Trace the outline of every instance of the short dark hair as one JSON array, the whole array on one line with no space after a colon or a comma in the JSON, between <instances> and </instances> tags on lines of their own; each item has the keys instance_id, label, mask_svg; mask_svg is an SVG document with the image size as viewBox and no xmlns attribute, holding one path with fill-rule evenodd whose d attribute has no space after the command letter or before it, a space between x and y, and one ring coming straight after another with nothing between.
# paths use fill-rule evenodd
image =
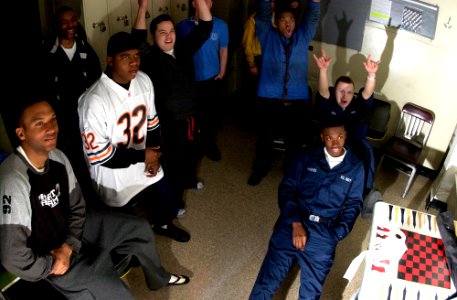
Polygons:
<instances>
[{"instance_id":1,"label":"short dark hair","mask_svg":"<svg viewBox=\"0 0 457 300\"><path fill-rule=\"evenodd\" d=\"M163 14L159 15L152 20L150 24L150 32L153 36L159 24L165 21L169 21L172 22L172 23L175 28L175 24L171 16L167 14Z\"/></svg>"},{"instance_id":2,"label":"short dark hair","mask_svg":"<svg viewBox=\"0 0 457 300\"><path fill-rule=\"evenodd\" d=\"M321 119L320 124L320 132L323 132L325 128L344 127L345 129L345 123L343 118L342 117L332 116L328 116L326 117Z\"/></svg>"},{"instance_id":3,"label":"short dark hair","mask_svg":"<svg viewBox=\"0 0 457 300\"><path fill-rule=\"evenodd\" d=\"M283 13L291 13L294 17L295 18L297 17L297 13L295 8L290 7L290 2L288 1L285 3L276 1L275 15L274 16L275 21L278 21Z\"/></svg>"},{"instance_id":4,"label":"short dark hair","mask_svg":"<svg viewBox=\"0 0 457 300\"><path fill-rule=\"evenodd\" d=\"M51 106L51 103L49 99L48 94L46 93L37 92L32 95L28 95L28 97L22 99L16 103L14 110L14 122L15 128L21 127L21 123L23 116L25 110L30 107L38 103L42 102L46 102L50 104Z\"/></svg>"},{"instance_id":5,"label":"short dark hair","mask_svg":"<svg viewBox=\"0 0 457 300\"><path fill-rule=\"evenodd\" d=\"M341 76L336 80L335 85L335 89L337 85L341 82L349 84L353 84L351 85L355 86L354 82L350 77L346 76Z\"/></svg>"},{"instance_id":6,"label":"short dark hair","mask_svg":"<svg viewBox=\"0 0 457 300\"><path fill-rule=\"evenodd\" d=\"M64 13L71 11L74 11L76 14L76 11L72 8L69 6L63 5L65 6L62 6L57 9L56 10L54 14L55 20L53 21L58 22L59 22L58 20L60 16Z\"/></svg>"}]
</instances>

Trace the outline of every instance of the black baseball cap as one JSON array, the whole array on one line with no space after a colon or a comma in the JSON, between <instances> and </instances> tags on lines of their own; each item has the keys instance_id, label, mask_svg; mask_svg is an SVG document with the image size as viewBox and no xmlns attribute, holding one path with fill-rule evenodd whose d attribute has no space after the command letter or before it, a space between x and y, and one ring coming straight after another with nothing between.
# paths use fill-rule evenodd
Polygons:
<instances>
[{"instance_id":1,"label":"black baseball cap","mask_svg":"<svg viewBox=\"0 0 457 300\"><path fill-rule=\"evenodd\" d=\"M107 47L107 56L111 56L112 57L119 53L135 49L139 49L139 45L138 44L130 33L124 32L118 32L110 37Z\"/></svg>"}]
</instances>

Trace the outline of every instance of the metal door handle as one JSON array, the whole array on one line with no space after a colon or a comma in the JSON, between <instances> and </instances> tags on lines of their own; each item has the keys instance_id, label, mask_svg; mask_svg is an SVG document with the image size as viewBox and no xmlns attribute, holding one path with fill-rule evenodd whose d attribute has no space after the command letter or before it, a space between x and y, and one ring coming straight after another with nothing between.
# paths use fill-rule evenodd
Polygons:
<instances>
[{"instance_id":1,"label":"metal door handle","mask_svg":"<svg viewBox=\"0 0 457 300\"><path fill-rule=\"evenodd\" d=\"M100 31L101 32L105 32L106 30L106 26L104 22L102 21L100 22L95 22L92 24L94 29L98 27Z\"/></svg>"},{"instance_id":2,"label":"metal door handle","mask_svg":"<svg viewBox=\"0 0 457 300\"><path fill-rule=\"evenodd\" d=\"M122 17L120 16L119 15L116 19L118 22L122 20L124 22L124 26L129 26L129 20L127 15L126 15Z\"/></svg>"}]
</instances>

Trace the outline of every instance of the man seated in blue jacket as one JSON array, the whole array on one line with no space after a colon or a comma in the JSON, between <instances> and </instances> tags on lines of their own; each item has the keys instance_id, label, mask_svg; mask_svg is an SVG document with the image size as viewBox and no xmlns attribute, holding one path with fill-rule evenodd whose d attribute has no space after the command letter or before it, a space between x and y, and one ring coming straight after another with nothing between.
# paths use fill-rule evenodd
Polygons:
<instances>
[{"instance_id":1,"label":"man seated in blue jacket","mask_svg":"<svg viewBox=\"0 0 457 300\"><path fill-rule=\"evenodd\" d=\"M301 269L299 299L319 299L325 279L333 264L337 243L349 234L362 208L362 199L364 180L364 165L350 150L345 148L346 132L342 120L336 119L329 119L322 127L320 136L326 147L307 151L299 156L280 185L278 195L279 199L280 215L269 243L269 247L249 299L271 299L295 260L299 263Z\"/></svg>"}]
</instances>

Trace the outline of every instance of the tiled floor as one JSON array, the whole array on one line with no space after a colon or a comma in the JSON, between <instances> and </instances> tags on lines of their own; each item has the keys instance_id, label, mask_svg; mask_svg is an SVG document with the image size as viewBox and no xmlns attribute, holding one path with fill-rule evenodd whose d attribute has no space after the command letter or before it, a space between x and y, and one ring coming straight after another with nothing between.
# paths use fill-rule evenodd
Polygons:
<instances>
[{"instance_id":1,"label":"tiled floor","mask_svg":"<svg viewBox=\"0 0 457 300\"><path fill-rule=\"evenodd\" d=\"M183 273L192 277L189 285L180 287L166 287L154 292L148 291L144 286L141 269L135 269L127 277L126 281L132 288L138 299L168 299L211 300L215 299L230 300L247 299L264 256L273 225L278 215L276 198L277 188L282 176L282 152L278 151L277 159L270 173L258 186L253 187L246 184L250 171L254 150L255 137L250 129L243 126L236 122L227 122L219 137L223 158L219 163L203 159L200 169L200 175L206 186L202 191L193 190L187 193L187 217L178 220L180 224L191 232L192 238L189 243L181 244L159 236L157 242L159 251L164 267L171 272ZM327 279L321 300L350 299L360 285L361 268L350 284L342 277L353 258L366 249L371 220L359 217L351 234L339 244L334 265ZM375 185L383 194L384 201L420 210L425 210L425 200L431 181L422 175L417 176L411 189L405 199L400 198L407 176L386 165L378 169ZM298 271L295 267L278 291L275 299L296 299L298 294Z\"/></svg>"}]
</instances>

